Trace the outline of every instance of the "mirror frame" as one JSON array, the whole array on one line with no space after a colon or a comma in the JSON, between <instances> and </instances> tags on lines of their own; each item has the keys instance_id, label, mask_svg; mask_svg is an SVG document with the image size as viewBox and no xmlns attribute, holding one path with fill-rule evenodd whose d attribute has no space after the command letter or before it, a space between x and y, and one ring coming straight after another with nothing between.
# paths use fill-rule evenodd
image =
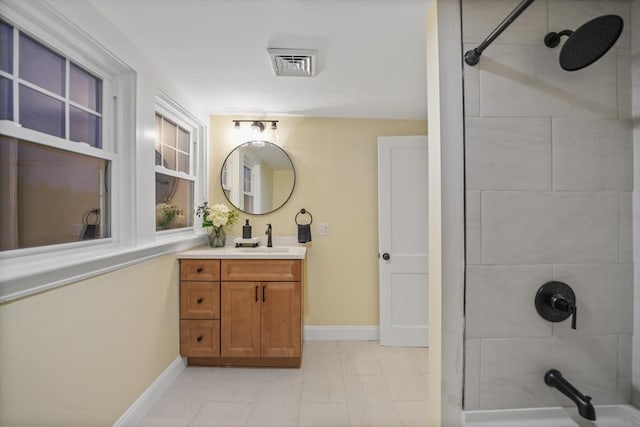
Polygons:
<instances>
[{"instance_id":1,"label":"mirror frame","mask_svg":"<svg viewBox=\"0 0 640 427\"><path fill-rule=\"evenodd\" d=\"M295 166L289 154L280 146L272 142L264 140L256 141L258 140L250 140L252 141L247 141L234 147L226 156L222 164L219 177L219 185L225 197L234 209L249 215L266 215L274 212L286 205L291 198L295 189L297 178ZM222 183L222 177L224 166L227 162L232 154L239 148L254 142L264 142L265 144L269 144L281 150L290 162L293 173L293 184L287 198L277 207L267 212L257 213L248 212L236 206L229 198L225 192Z\"/></svg>"}]
</instances>

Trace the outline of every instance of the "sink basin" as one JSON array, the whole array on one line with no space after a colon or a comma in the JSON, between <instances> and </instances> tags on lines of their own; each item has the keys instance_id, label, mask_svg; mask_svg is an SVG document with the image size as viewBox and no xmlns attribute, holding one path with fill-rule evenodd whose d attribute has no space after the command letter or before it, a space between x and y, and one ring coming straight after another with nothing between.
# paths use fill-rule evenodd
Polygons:
<instances>
[{"instance_id":1,"label":"sink basin","mask_svg":"<svg viewBox=\"0 0 640 427\"><path fill-rule=\"evenodd\" d=\"M289 252L290 248L286 247L256 247L254 248L240 248L240 251L245 252L273 252L284 253Z\"/></svg>"}]
</instances>

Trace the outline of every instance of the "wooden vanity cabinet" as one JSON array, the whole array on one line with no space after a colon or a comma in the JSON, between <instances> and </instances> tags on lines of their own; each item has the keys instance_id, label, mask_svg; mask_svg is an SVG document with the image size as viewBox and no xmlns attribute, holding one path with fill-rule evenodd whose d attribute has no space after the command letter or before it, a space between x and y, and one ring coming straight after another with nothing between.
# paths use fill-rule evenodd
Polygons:
<instances>
[{"instance_id":1,"label":"wooden vanity cabinet","mask_svg":"<svg viewBox=\"0 0 640 427\"><path fill-rule=\"evenodd\" d=\"M202 260L181 260L181 354L187 357L189 365L228 366L279 366L300 367L302 352L302 290L303 264L301 259L223 259L219 260L205 260L219 263L217 277L211 265L209 270L203 269L197 273L200 266L192 264ZM211 354L205 353L210 341L198 337L209 337L207 327L215 328L217 324L218 347L210 349ZM219 282L196 280L202 278L196 274L210 274L212 279L218 278ZM210 289L214 292L218 291L218 306L215 300L204 296ZM201 323L212 321L217 323Z\"/></svg>"}]
</instances>

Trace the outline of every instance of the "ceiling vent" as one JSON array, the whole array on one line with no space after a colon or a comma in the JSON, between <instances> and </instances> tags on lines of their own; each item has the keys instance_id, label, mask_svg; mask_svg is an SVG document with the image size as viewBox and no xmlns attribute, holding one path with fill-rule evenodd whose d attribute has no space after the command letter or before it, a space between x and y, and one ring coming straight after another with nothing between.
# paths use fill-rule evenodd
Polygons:
<instances>
[{"instance_id":1,"label":"ceiling vent","mask_svg":"<svg viewBox=\"0 0 640 427\"><path fill-rule=\"evenodd\" d=\"M286 76L313 77L316 73L316 68L317 50L301 49L293 49L267 48L270 57L273 70L276 76Z\"/></svg>"}]
</instances>

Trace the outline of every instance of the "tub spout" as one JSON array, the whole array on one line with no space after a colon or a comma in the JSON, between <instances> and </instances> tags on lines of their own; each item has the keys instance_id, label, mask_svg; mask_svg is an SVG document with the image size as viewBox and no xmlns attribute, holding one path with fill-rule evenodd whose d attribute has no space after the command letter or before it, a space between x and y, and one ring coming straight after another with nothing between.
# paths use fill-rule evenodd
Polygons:
<instances>
[{"instance_id":1,"label":"tub spout","mask_svg":"<svg viewBox=\"0 0 640 427\"><path fill-rule=\"evenodd\" d=\"M579 391L570 383L567 381L559 371L555 369L548 370L544 377L545 384L551 387L554 387L570 399L576 404L579 414L584 418L590 420L596 420L596 415L595 410L591 402L591 397L584 395Z\"/></svg>"}]
</instances>

